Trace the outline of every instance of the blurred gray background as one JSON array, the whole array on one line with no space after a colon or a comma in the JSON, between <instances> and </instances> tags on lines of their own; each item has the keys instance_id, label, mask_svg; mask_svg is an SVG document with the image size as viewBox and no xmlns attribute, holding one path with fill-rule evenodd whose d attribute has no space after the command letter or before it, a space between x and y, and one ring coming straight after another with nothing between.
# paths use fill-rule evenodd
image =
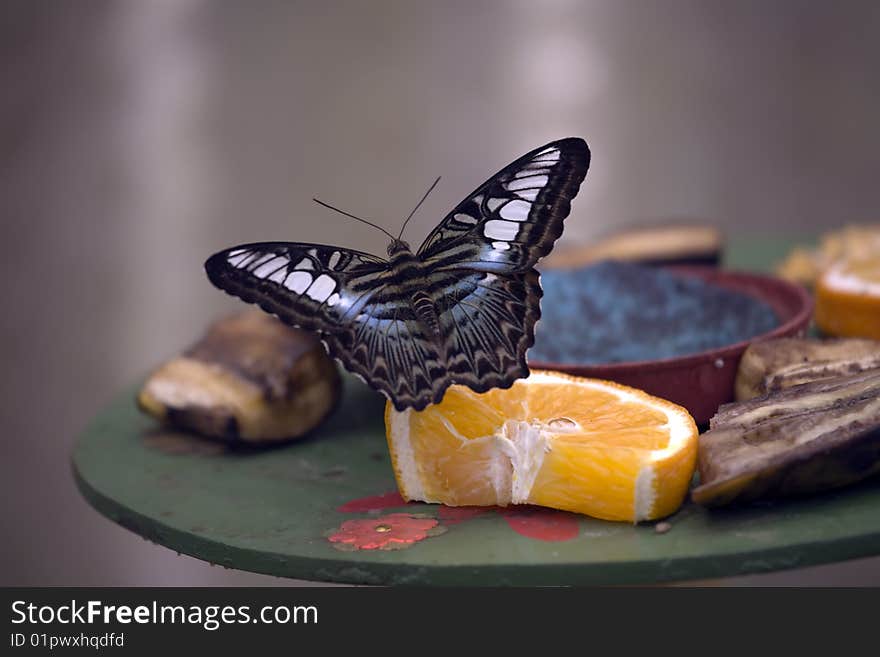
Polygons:
<instances>
[{"instance_id":1,"label":"blurred gray background","mask_svg":"<svg viewBox=\"0 0 880 657\"><path fill-rule=\"evenodd\" d=\"M0 5L0 207L2 211L2 479L2 584L210 585L215 584L284 584L288 581L219 569L146 542L97 515L79 498L69 470L69 453L75 436L114 394L193 340L212 318L239 305L208 285L201 266L207 254L236 243L270 239L327 242L383 253L383 235L311 204L313 195L395 230L434 176L445 177L406 232L417 243L446 211L482 180L515 157L553 138L581 134L591 145L594 162L567 224L565 243L588 240L615 227L679 216L705 219L738 236L810 235L853 221L877 220L880 200L877 177L880 148L880 3L870 2L666 0L373 2L156 0L51 2L5 1ZM725 581L731 584L880 584L880 561L870 560Z\"/></svg>"}]
</instances>

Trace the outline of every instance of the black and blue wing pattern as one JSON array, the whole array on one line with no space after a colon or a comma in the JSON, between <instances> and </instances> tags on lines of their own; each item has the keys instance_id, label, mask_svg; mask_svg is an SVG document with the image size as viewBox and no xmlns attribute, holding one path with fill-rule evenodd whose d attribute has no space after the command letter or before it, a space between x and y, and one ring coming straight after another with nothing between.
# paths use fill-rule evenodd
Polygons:
<instances>
[{"instance_id":1,"label":"black and blue wing pattern","mask_svg":"<svg viewBox=\"0 0 880 657\"><path fill-rule=\"evenodd\" d=\"M330 246L280 242L249 244L219 252L206 261L206 273L214 285L277 316L287 324L317 332L331 356L397 403L433 398L444 380L445 369L435 341L418 319L410 302L410 287L389 266L387 261L368 254Z\"/></svg>"},{"instance_id":2,"label":"black and blue wing pattern","mask_svg":"<svg viewBox=\"0 0 880 657\"><path fill-rule=\"evenodd\" d=\"M501 274L481 271L445 270L443 276L456 281L449 284L435 296L444 342L444 363L448 385L454 383L464 384L479 393L496 387L507 388L517 379L528 376L529 372L525 356L528 349L534 342L534 327L540 316L540 299L542 295L538 272L532 269L521 273ZM439 277L440 272L435 272L429 278Z\"/></svg>"},{"instance_id":3,"label":"black and blue wing pattern","mask_svg":"<svg viewBox=\"0 0 880 657\"><path fill-rule=\"evenodd\" d=\"M563 231L563 221L570 212L570 203L577 193L589 167L590 152L585 141L578 138L568 138L548 144L525 155L503 169L480 186L446 216L424 241L418 252L420 258L436 267L472 268L484 271L524 271L530 268L542 257L548 254Z\"/></svg>"},{"instance_id":4,"label":"black and blue wing pattern","mask_svg":"<svg viewBox=\"0 0 880 657\"><path fill-rule=\"evenodd\" d=\"M206 262L206 272L212 283L224 290L279 316L284 322L321 333L346 326L368 300L372 290L371 283L388 268L386 261L371 255L340 248L300 243L269 242L243 245L217 253Z\"/></svg>"},{"instance_id":5,"label":"black and blue wing pattern","mask_svg":"<svg viewBox=\"0 0 880 657\"><path fill-rule=\"evenodd\" d=\"M563 221L570 211L570 203L577 193L589 167L590 151L582 139L570 138L548 144L524 156L485 182L448 214L426 239L417 253L425 265L426 277L451 281L446 285L432 286L446 341L446 368L451 382L465 384L477 391L508 387L517 379L528 375L526 352L533 345L535 325L540 316L541 287L535 265L540 258L548 254L563 231Z\"/></svg>"},{"instance_id":6,"label":"black and blue wing pattern","mask_svg":"<svg viewBox=\"0 0 880 657\"><path fill-rule=\"evenodd\" d=\"M244 245L216 253L206 263L207 276L217 287L263 308L289 324L317 332L331 355L389 398L398 410L423 407L440 401L447 387L458 382L480 392L496 387L509 387L516 379L529 375L525 354L534 341L534 326L540 316L541 289L535 263L551 250L589 166L590 152L584 140L572 138L550 143L516 160L475 190L434 228L415 255L398 240L389 248L390 260L333 246L281 242Z\"/></svg>"}]
</instances>

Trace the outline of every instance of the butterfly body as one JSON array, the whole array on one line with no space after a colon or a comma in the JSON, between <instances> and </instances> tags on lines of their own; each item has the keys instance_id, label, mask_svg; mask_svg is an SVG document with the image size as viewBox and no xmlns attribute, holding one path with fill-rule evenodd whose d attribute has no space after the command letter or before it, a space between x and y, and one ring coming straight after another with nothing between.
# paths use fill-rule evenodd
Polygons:
<instances>
[{"instance_id":1,"label":"butterfly body","mask_svg":"<svg viewBox=\"0 0 880 657\"><path fill-rule=\"evenodd\" d=\"M338 247L299 243L273 242L244 245L216 253L206 263L207 276L219 288L260 306L289 324L317 332L331 355L393 401L396 409L421 409L440 400L448 386L459 382L481 393L495 387L509 387L517 379L528 375L526 352L534 341L534 326L540 315L541 289L535 263L549 252L562 230L562 224L589 166L589 151L584 140L570 138L548 144L520 158L484 183L444 218L414 253L405 241L394 238L387 248L388 259Z\"/></svg>"},{"instance_id":2,"label":"butterfly body","mask_svg":"<svg viewBox=\"0 0 880 657\"><path fill-rule=\"evenodd\" d=\"M374 307L370 318L360 317L361 322L371 319L422 323L420 329L423 337L436 343L438 348L443 349L440 321L435 299L432 295L432 278L424 262L412 252L406 242L396 240L388 246L389 257L387 270L383 273L379 280L383 289L387 291L381 303L381 310Z\"/></svg>"},{"instance_id":3,"label":"butterfly body","mask_svg":"<svg viewBox=\"0 0 880 657\"><path fill-rule=\"evenodd\" d=\"M431 296L422 290L418 290L411 296L411 303L414 310L419 319L425 326L429 328L435 339L441 338L441 333L438 313Z\"/></svg>"}]
</instances>

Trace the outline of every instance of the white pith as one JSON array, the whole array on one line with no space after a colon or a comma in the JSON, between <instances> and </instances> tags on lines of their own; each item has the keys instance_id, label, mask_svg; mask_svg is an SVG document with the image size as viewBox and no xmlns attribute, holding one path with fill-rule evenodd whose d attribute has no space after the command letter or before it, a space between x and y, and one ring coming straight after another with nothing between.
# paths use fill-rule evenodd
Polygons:
<instances>
[{"instance_id":1,"label":"white pith","mask_svg":"<svg viewBox=\"0 0 880 657\"><path fill-rule=\"evenodd\" d=\"M491 435L470 439L460 434L441 413L441 420L448 431L463 443L490 442L494 444L491 463L486 474L496 493L498 505L527 503L546 454L552 450L553 437L565 433L580 433L586 429L567 419L573 425L557 424L551 428L549 423L556 418L541 419L530 417L529 410L524 402L522 417L530 419L509 419ZM669 433L669 442L664 449L651 451L649 459L637 476L634 500L634 518L636 522L650 518L657 496L655 464L680 450L692 433L692 420L686 411L640 393L596 380L572 378L550 372L533 372L527 380L529 387L563 383L614 394L623 402L632 401L663 413L667 419L665 427ZM439 502L426 496L419 474L409 434L410 409L402 412L391 411L390 420L391 445L403 494L408 499Z\"/></svg>"},{"instance_id":2,"label":"white pith","mask_svg":"<svg viewBox=\"0 0 880 657\"><path fill-rule=\"evenodd\" d=\"M848 271L845 265L838 265L829 269L824 276L823 283L826 287L844 293L860 295L880 296L880 281L871 281Z\"/></svg>"},{"instance_id":3,"label":"white pith","mask_svg":"<svg viewBox=\"0 0 880 657\"><path fill-rule=\"evenodd\" d=\"M509 419L501 428L500 435L495 436L499 451L507 458L511 468L509 491L509 503L517 504L527 501L536 477L543 463L544 455L551 449L545 426L537 422L528 422ZM506 500L499 500L500 503L508 503Z\"/></svg>"},{"instance_id":4,"label":"white pith","mask_svg":"<svg viewBox=\"0 0 880 657\"><path fill-rule=\"evenodd\" d=\"M426 499L424 489L417 471L414 454L408 431L410 413L413 411L409 408L401 412L393 410L390 416L390 431L392 438L392 452L397 466L403 495L406 499L430 502L436 502L436 500Z\"/></svg>"}]
</instances>

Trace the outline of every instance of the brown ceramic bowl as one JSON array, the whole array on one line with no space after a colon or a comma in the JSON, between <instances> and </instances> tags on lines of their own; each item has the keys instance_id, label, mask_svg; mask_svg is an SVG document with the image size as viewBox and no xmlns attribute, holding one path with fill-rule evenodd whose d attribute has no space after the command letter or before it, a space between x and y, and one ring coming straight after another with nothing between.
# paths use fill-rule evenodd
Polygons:
<instances>
[{"instance_id":1,"label":"brown ceramic bowl","mask_svg":"<svg viewBox=\"0 0 880 657\"><path fill-rule=\"evenodd\" d=\"M579 376L610 380L641 389L656 396L670 400L687 408L699 425L706 424L721 404L733 401L735 377L741 356L751 342L778 337L801 335L807 330L812 314L813 300L804 288L772 276L720 270L708 267L670 267L675 273L699 278L707 282L760 299L770 305L779 320L778 328L748 340L723 347L686 356L648 361L638 361L600 365L571 364L529 360L529 368L556 370Z\"/></svg>"}]
</instances>

